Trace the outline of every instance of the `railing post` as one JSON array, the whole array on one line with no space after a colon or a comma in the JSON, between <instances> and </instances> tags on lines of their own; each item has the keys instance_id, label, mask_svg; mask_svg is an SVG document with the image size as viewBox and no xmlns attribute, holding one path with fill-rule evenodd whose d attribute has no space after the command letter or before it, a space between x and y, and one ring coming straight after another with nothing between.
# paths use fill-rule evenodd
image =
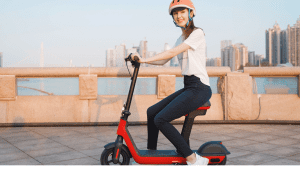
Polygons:
<instances>
[{"instance_id":1,"label":"railing post","mask_svg":"<svg viewBox=\"0 0 300 169\"><path fill-rule=\"evenodd\" d=\"M82 100L86 100L84 104L83 105L81 118L82 118L81 122L90 122L90 118L89 111L90 107L89 106L89 100L97 100L98 90L98 79L96 74L93 74L89 75L85 74L83 75L79 75L79 99Z\"/></svg>"},{"instance_id":2,"label":"railing post","mask_svg":"<svg viewBox=\"0 0 300 169\"><path fill-rule=\"evenodd\" d=\"M252 97L253 93L252 86L252 79L250 75L249 77L249 73L227 73L226 88L226 106L225 106L227 110L225 111L227 116L225 119L232 120L252 120L255 118L252 112Z\"/></svg>"},{"instance_id":3,"label":"railing post","mask_svg":"<svg viewBox=\"0 0 300 169\"><path fill-rule=\"evenodd\" d=\"M16 100L16 79L15 75L0 75L0 101L12 101Z\"/></svg>"},{"instance_id":4,"label":"railing post","mask_svg":"<svg viewBox=\"0 0 300 169\"><path fill-rule=\"evenodd\" d=\"M175 92L176 78L176 76L174 75L158 75L157 91L157 95L158 99L163 99L168 96Z\"/></svg>"}]
</instances>

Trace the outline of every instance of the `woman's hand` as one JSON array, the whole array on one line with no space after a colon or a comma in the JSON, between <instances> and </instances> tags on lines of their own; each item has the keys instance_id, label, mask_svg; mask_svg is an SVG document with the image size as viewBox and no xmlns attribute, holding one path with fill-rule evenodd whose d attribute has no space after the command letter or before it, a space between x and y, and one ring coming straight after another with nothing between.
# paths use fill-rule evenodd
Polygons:
<instances>
[{"instance_id":1,"label":"woman's hand","mask_svg":"<svg viewBox=\"0 0 300 169\"><path fill-rule=\"evenodd\" d=\"M140 53L134 52L136 53L132 53L131 57L133 61L134 60L135 62L135 57L138 57L138 60L136 60L140 63L147 63L145 61L147 60L142 58L141 58L139 54Z\"/></svg>"}]
</instances>

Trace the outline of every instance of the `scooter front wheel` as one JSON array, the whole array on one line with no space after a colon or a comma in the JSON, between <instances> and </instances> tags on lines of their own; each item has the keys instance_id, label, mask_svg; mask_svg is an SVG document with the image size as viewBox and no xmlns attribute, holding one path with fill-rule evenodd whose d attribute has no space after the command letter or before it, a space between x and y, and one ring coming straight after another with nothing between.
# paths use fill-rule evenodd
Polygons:
<instances>
[{"instance_id":1,"label":"scooter front wheel","mask_svg":"<svg viewBox=\"0 0 300 169\"><path fill-rule=\"evenodd\" d=\"M119 162L116 164L113 163L113 158L114 148L109 148L111 149L105 149L102 153L100 159L101 165L129 165L130 159L130 155L128 155L125 151L121 149L120 155Z\"/></svg>"}]
</instances>

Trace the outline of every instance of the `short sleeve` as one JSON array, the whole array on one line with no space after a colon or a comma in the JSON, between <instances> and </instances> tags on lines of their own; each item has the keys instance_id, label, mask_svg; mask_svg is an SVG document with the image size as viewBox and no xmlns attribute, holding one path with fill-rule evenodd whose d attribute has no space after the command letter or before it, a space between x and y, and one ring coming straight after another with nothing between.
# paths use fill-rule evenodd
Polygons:
<instances>
[{"instance_id":1,"label":"short sleeve","mask_svg":"<svg viewBox=\"0 0 300 169\"><path fill-rule=\"evenodd\" d=\"M197 29L193 31L190 35L184 42L184 43L188 45L194 50L195 50L204 42L205 42L204 32L200 29Z\"/></svg>"}]
</instances>

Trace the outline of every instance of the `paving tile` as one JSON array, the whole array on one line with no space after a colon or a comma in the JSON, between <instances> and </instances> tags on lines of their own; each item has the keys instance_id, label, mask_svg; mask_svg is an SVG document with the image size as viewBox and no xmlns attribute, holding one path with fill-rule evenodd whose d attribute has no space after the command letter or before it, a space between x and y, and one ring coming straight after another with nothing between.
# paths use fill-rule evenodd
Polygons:
<instances>
[{"instance_id":1,"label":"paving tile","mask_svg":"<svg viewBox=\"0 0 300 169\"><path fill-rule=\"evenodd\" d=\"M192 131L190 137L191 139L202 140L205 138L218 136L218 134L214 133L199 133Z\"/></svg>"},{"instance_id":2,"label":"paving tile","mask_svg":"<svg viewBox=\"0 0 300 169\"><path fill-rule=\"evenodd\" d=\"M253 154L254 152L249 151L240 149L238 148L227 148L226 146L227 150L232 154L227 155L227 159L230 160L232 160L234 158L246 155Z\"/></svg>"},{"instance_id":3,"label":"paving tile","mask_svg":"<svg viewBox=\"0 0 300 169\"><path fill-rule=\"evenodd\" d=\"M42 138L40 139L27 140L23 141L13 142L14 145L19 146L27 146L39 144L47 144L55 142L51 140L46 138Z\"/></svg>"},{"instance_id":4,"label":"paving tile","mask_svg":"<svg viewBox=\"0 0 300 169\"><path fill-rule=\"evenodd\" d=\"M99 155L100 156L105 148L104 147L102 148L92 149L84 150L80 150L79 152L84 154L88 156L92 156Z\"/></svg>"},{"instance_id":5,"label":"paving tile","mask_svg":"<svg viewBox=\"0 0 300 169\"><path fill-rule=\"evenodd\" d=\"M156 148L159 150L175 150L176 148L172 145L161 145Z\"/></svg>"},{"instance_id":6,"label":"paving tile","mask_svg":"<svg viewBox=\"0 0 300 169\"><path fill-rule=\"evenodd\" d=\"M250 140L256 141L259 142L266 142L272 140L279 139L280 137L275 135L261 134L256 134L258 135L247 136L249 137L244 137L245 139Z\"/></svg>"},{"instance_id":7,"label":"paving tile","mask_svg":"<svg viewBox=\"0 0 300 169\"><path fill-rule=\"evenodd\" d=\"M28 158L24 159L18 160L6 162L1 163L1 165L41 165L41 163L31 158Z\"/></svg>"},{"instance_id":8,"label":"paving tile","mask_svg":"<svg viewBox=\"0 0 300 169\"><path fill-rule=\"evenodd\" d=\"M256 143L258 144L253 144L244 146L240 146L239 149L246 150L254 152L259 152L269 150L271 149L275 149L279 147L280 146L272 144L260 143Z\"/></svg>"},{"instance_id":9,"label":"paving tile","mask_svg":"<svg viewBox=\"0 0 300 169\"><path fill-rule=\"evenodd\" d=\"M293 156L287 157L284 158L287 159L295 161L300 162L300 154L298 154Z\"/></svg>"},{"instance_id":10,"label":"paving tile","mask_svg":"<svg viewBox=\"0 0 300 169\"><path fill-rule=\"evenodd\" d=\"M87 138L81 139L75 138L77 139L68 140L60 141L56 141L64 145L69 146L77 145L82 144L97 143L101 142L100 140L93 138Z\"/></svg>"},{"instance_id":11,"label":"paving tile","mask_svg":"<svg viewBox=\"0 0 300 169\"><path fill-rule=\"evenodd\" d=\"M273 140L269 141L268 140L268 144L273 144L281 146L285 146L295 144L299 144L299 140L288 138L280 138L278 139Z\"/></svg>"},{"instance_id":12,"label":"paving tile","mask_svg":"<svg viewBox=\"0 0 300 169\"><path fill-rule=\"evenodd\" d=\"M264 154L268 154L273 156L282 157L287 157L295 155L300 154L300 149L298 149L290 147L282 147L274 149L273 149L261 152Z\"/></svg>"},{"instance_id":13,"label":"paving tile","mask_svg":"<svg viewBox=\"0 0 300 169\"><path fill-rule=\"evenodd\" d=\"M30 158L29 156L22 152L18 152L16 153L6 154L0 155L0 163L2 164L4 162L12 161L21 159Z\"/></svg>"},{"instance_id":14,"label":"paving tile","mask_svg":"<svg viewBox=\"0 0 300 169\"><path fill-rule=\"evenodd\" d=\"M290 130L300 132L300 126L297 126L292 129Z\"/></svg>"},{"instance_id":15,"label":"paving tile","mask_svg":"<svg viewBox=\"0 0 300 169\"><path fill-rule=\"evenodd\" d=\"M273 135L278 135L276 136L283 137L290 136L299 135L299 132L295 131L291 131L284 130L280 131L272 132Z\"/></svg>"},{"instance_id":16,"label":"paving tile","mask_svg":"<svg viewBox=\"0 0 300 169\"><path fill-rule=\"evenodd\" d=\"M86 158L75 159L64 161L57 162L48 164L49 165L99 165L100 163L100 162L94 159L89 157L84 157Z\"/></svg>"},{"instance_id":17,"label":"paving tile","mask_svg":"<svg viewBox=\"0 0 300 169\"><path fill-rule=\"evenodd\" d=\"M74 150L67 147L55 147L57 148L53 147L55 148L42 149L33 151L26 151L26 154L30 155L32 157L37 157L50 155L55 154L64 153L72 151L74 151Z\"/></svg>"},{"instance_id":18,"label":"paving tile","mask_svg":"<svg viewBox=\"0 0 300 169\"><path fill-rule=\"evenodd\" d=\"M34 135L27 134L29 135L19 136L15 136L7 138L5 138L5 140L11 143L15 143L23 141L31 140L42 139L46 137L39 135L36 134Z\"/></svg>"},{"instance_id":19,"label":"paving tile","mask_svg":"<svg viewBox=\"0 0 300 169\"><path fill-rule=\"evenodd\" d=\"M146 142L147 142L147 140L139 137L135 136L132 135L132 139L133 138L135 143Z\"/></svg>"},{"instance_id":20,"label":"paving tile","mask_svg":"<svg viewBox=\"0 0 300 169\"><path fill-rule=\"evenodd\" d=\"M254 136L258 134L258 133L247 131L241 131L234 133L229 133L225 135L228 136L239 138L244 138Z\"/></svg>"},{"instance_id":21,"label":"paving tile","mask_svg":"<svg viewBox=\"0 0 300 169\"><path fill-rule=\"evenodd\" d=\"M236 138L231 136L225 135L220 135L219 133L219 135L207 137L201 138L198 139L204 141L206 142L211 141L227 141L236 139Z\"/></svg>"},{"instance_id":22,"label":"paving tile","mask_svg":"<svg viewBox=\"0 0 300 169\"><path fill-rule=\"evenodd\" d=\"M47 156L36 157L34 158L43 164L48 164L56 162L69 160L73 159L77 159L85 157L86 157L88 156L81 153L73 151L70 152L62 153L49 155Z\"/></svg>"},{"instance_id":23,"label":"paving tile","mask_svg":"<svg viewBox=\"0 0 300 169\"><path fill-rule=\"evenodd\" d=\"M234 147L238 148L239 147L253 144L257 144L259 142L243 139L234 139L232 140L222 141L223 145L226 147Z\"/></svg>"},{"instance_id":24,"label":"paving tile","mask_svg":"<svg viewBox=\"0 0 300 169\"><path fill-rule=\"evenodd\" d=\"M273 161L279 158L277 157L272 156L268 155L259 153L253 153L251 154L245 155L238 157L232 158L232 161L238 165L256 165L267 162Z\"/></svg>"},{"instance_id":25,"label":"paving tile","mask_svg":"<svg viewBox=\"0 0 300 169\"><path fill-rule=\"evenodd\" d=\"M99 148L103 148L107 143L99 141L99 142L91 143L79 144L73 145L69 145L67 146L73 149L78 151L83 150L95 149Z\"/></svg>"},{"instance_id":26,"label":"paving tile","mask_svg":"<svg viewBox=\"0 0 300 169\"><path fill-rule=\"evenodd\" d=\"M7 143L0 143L0 149L13 148L14 146L9 143L5 142Z\"/></svg>"},{"instance_id":27,"label":"paving tile","mask_svg":"<svg viewBox=\"0 0 300 169\"><path fill-rule=\"evenodd\" d=\"M7 141L1 138L1 134L0 137L0 144L4 144L8 142Z\"/></svg>"},{"instance_id":28,"label":"paving tile","mask_svg":"<svg viewBox=\"0 0 300 169\"><path fill-rule=\"evenodd\" d=\"M275 159L277 160L266 162L259 165L300 165L300 162L295 161L286 159Z\"/></svg>"},{"instance_id":29,"label":"paving tile","mask_svg":"<svg viewBox=\"0 0 300 169\"><path fill-rule=\"evenodd\" d=\"M23 151L31 151L45 149L60 147L63 147L63 145L59 143L53 142L54 143L40 144L31 145L27 146L17 145L15 146L17 147Z\"/></svg>"},{"instance_id":30,"label":"paving tile","mask_svg":"<svg viewBox=\"0 0 300 169\"><path fill-rule=\"evenodd\" d=\"M23 152L18 149L14 147L11 147L9 148L0 149L0 155L10 154L19 153Z\"/></svg>"},{"instance_id":31,"label":"paving tile","mask_svg":"<svg viewBox=\"0 0 300 169\"><path fill-rule=\"evenodd\" d=\"M291 135L288 137L293 138L299 140L300 140L300 134L294 134L296 135Z\"/></svg>"},{"instance_id":32,"label":"paving tile","mask_svg":"<svg viewBox=\"0 0 300 169\"><path fill-rule=\"evenodd\" d=\"M100 163L100 157L102 156L98 155L94 155L96 156L89 156L92 158L98 161L99 161L99 165Z\"/></svg>"}]
</instances>

